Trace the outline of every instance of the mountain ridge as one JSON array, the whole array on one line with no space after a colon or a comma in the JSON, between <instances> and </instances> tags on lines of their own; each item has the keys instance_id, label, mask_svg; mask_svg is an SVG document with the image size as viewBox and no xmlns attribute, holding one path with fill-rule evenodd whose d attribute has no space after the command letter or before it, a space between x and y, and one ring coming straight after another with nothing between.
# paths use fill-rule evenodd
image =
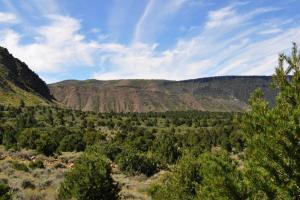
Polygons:
<instances>
[{"instance_id":1,"label":"mountain ridge","mask_svg":"<svg viewBox=\"0 0 300 200\"><path fill-rule=\"evenodd\" d=\"M93 79L85 80L67 80L48 85L52 94L59 102L68 107L76 109L81 109L86 111L107 112L147 112L152 111L156 112L171 111L196 110L211 111L241 111L247 108L247 101L251 93L258 87L262 88L267 100L272 104L273 103L276 92L268 87L272 80L272 76L218 76L216 77L209 77L194 79L175 81L170 80L142 79L100 80Z\"/></svg>"},{"instance_id":2,"label":"mountain ridge","mask_svg":"<svg viewBox=\"0 0 300 200\"><path fill-rule=\"evenodd\" d=\"M24 101L30 105L41 104L47 104L53 100L53 98L46 83L34 72L23 62L13 56L6 48L0 47L0 99L0 103L4 104L8 104L15 105L19 103L18 101Z\"/></svg>"},{"instance_id":3,"label":"mountain ridge","mask_svg":"<svg viewBox=\"0 0 300 200\"><path fill-rule=\"evenodd\" d=\"M22 99L29 105L47 104L55 100L60 105L75 109L79 109L84 111L107 112L155 112L196 110L203 111L242 111L248 107L247 101L251 93L258 87L262 88L266 98L273 105L276 91L269 88L270 83L272 80L272 76L223 76L209 77L176 81L172 80L154 79L131 79L109 80L98 80L94 79L82 80L67 80L47 85L44 81L23 62L13 56L7 49L0 47L0 104L7 104L18 105Z\"/></svg>"}]
</instances>

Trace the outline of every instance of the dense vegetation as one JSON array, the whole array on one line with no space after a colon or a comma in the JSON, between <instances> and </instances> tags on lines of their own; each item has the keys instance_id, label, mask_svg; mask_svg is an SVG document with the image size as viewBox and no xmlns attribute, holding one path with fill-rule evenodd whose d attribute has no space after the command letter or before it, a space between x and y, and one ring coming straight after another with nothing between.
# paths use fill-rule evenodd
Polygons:
<instances>
[{"instance_id":1,"label":"dense vegetation","mask_svg":"<svg viewBox=\"0 0 300 200\"><path fill-rule=\"evenodd\" d=\"M21 148L33 149L48 156L59 154L64 151L84 151L71 170L67 173L64 181L61 185L59 193L61 199L118 199L119 186L111 177L111 164L115 162L122 172L129 175L143 174L149 177L161 170L166 170L170 172L168 176L151 187L149 192L154 200L234 199L300 199L300 67L300 56L295 43L291 56L279 55L279 65L273 78L273 86L279 90L275 105L271 106L264 100L262 91L258 90L253 94L249 101L251 108L243 114L239 113L221 113L189 111L185 112L145 113L102 113L86 112L47 106L27 106L21 101L19 107L0 106L0 143L8 149L17 150ZM2 184L0 187L2 198L10 198L11 194L7 186ZM28 167L18 163L12 163L17 170L28 171ZM29 167L36 168L43 168L42 163L35 162Z\"/></svg>"},{"instance_id":2,"label":"dense vegetation","mask_svg":"<svg viewBox=\"0 0 300 200\"><path fill-rule=\"evenodd\" d=\"M125 113L121 114L111 113L105 113L83 112L55 107L47 107L39 106L33 107L27 106L21 101L19 107L12 107L0 106L1 123L0 128L0 143L8 149L18 150L22 148L33 149L48 156L59 154L64 151L85 151L88 156L84 158L84 162L77 161L74 169L68 174L60 192L61 198L74 197L78 199L93 198L88 196L90 190L88 186L97 183L92 179L101 180L109 179L110 175L108 160L115 162L123 173L130 175L143 174L147 176L151 176L163 169L168 169L178 161L186 151L190 151L197 156L215 146L221 146L231 152L237 152L244 148L244 140L242 136L232 125L233 113L221 113L199 112L194 111L186 112L148 113ZM105 191L118 191L111 180L107 185L98 185ZM37 162L31 163L30 168L43 168L42 164ZM98 165L100 170L91 172L88 167L90 161L95 171ZM81 178L89 181L82 183L75 178ZM101 160L94 160L97 156ZM24 169L18 165L18 169ZM82 190L86 190L85 194Z\"/></svg>"},{"instance_id":3,"label":"dense vegetation","mask_svg":"<svg viewBox=\"0 0 300 200\"><path fill-rule=\"evenodd\" d=\"M234 199L300 199L300 139L299 134L300 126L299 122L300 116L300 54L298 53L296 44L294 44L291 57L284 55L280 55L279 60L279 65L274 76L273 86L279 89L279 93L274 107L270 107L267 102L263 100L263 95L261 90L257 90L250 99L251 110L247 112L243 116L239 127L245 137L245 148L243 158L237 159L235 155L229 153L223 150L208 151L198 156L188 154L180 160L173 173L164 183L153 187L151 193L154 200L167 199ZM284 64L288 63L286 70Z\"/></svg>"},{"instance_id":4,"label":"dense vegetation","mask_svg":"<svg viewBox=\"0 0 300 200\"><path fill-rule=\"evenodd\" d=\"M0 200L9 200L11 199L11 195L9 186L5 184L1 183L0 184Z\"/></svg>"},{"instance_id":5,"label":"dense vegetation","mask_svg":"<svg viewBox=\"0 0 300 200\"><path fill-rule=\"evenodd\" d=\"M205 151L209 150L215 146L221 146L229 151L240 151L243 147L243 136L237 131L235 131L232 125L233 113L221 113L199 112L194 111L186 112L146 113L139 114L135 113L130 113L124 114L83 112L72 110L58 108L37 106L35 107L25 107L22 101L19 107L10 107L0 106L1 123L0 130L0 144L4 145L8 148L18 149L22 148L35 149L39 152L49 156L64 151L84 151L88 146L97 145L100 151L113 161L117 162L121 168L131 174L142 173L146 174L150 176L160 168L176 162L186 150L191 150L196 154L200 154Z\"/></svg>"}]
</instances>

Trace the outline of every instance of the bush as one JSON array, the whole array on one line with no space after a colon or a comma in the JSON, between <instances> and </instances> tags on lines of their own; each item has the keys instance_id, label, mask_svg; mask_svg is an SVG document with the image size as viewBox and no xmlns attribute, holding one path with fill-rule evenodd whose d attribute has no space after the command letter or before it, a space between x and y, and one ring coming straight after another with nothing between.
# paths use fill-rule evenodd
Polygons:
<instances>
[{"instance_id":1,"label":"bush","mask_svg":"<svg viewBox=\"0 0 300 200\"><path fill-rule=\"evenodd\" d=\"M243 178L241 174L237 169L237 164L231 160L226 152L217 152L213 153L204 153L197 158L191 155L187 155L181 159L175 169L174 173L169 176L165 182L160 185L155 185L151 188L150 193L153 200L159 200L163 199L165 200L184 199L188 200L197 199L245 199L247 192L243 183Z\"/></svg>"},{"instance_id":2,"label":"bush","mask_svg":"<svg viewBox=\"0 0 300 200\"><path fill-rule=\"evenodd\" d=\"M26 128L28 129L24 129L18 136L18 144L23 148L36 149L36 141L39 137L39 133L38 133L37 129L31 128Z\"/></svg>"},{"instance_id":3,"label":"bush","mask_svg":"<svg viewBox=\"0 0 300 200\"><path fill-rule=\"evenodd\" d=\"M67 152L74 151L83 151L85 149L85 145L83 141L82 142L82 137L78 132L77 134L73 134L65 136L60 142L59 147L59 151Z\"/></svg>"},{"instance_id":4,"label":"bush","mask_svg":"<svg viewBox=\"0 0 300 200\"><path fill-rule=\"evenodd\" d=\"M61 185L59 191L59 199L69 199L74 198L79 200L83 200L87 199L92 200L115 200L119 198L118 194L120 190L118 184L114 182L111 176L111 168L107 158L101 155L94 153L84 153L75 163L75 167L70 171L66 173L64 182Z\"/></svg>"},{"instance_id":5,"label":"bush","mask_svg":"<svg viewBox=\"0 0 300 200\"><path fill-rule=\"evenodd\" d=\"M117 157L116 161L120 169L126 173L130 174L131 175L140 174L144 174L147 176L151 176L157 172L158 172L159 166L158 162L153 158L149 157L148 157L144 154L139 153L133 150L126 150L121 153Z\"/></svg>"},{"instance_id":6,"label":"bush","mask_svg":"<svg viewBox=\"0 0 300 200\"><path fill-rule=\"evenodd\" d=\"M2 142L5 147L9 149L10 148L16 147L17 141L16 137L17 133L15 129L11 127L5 127L3 131L2 140Z\"/></svg>"},{"instance_id":7,"label":"bush","mask_svg":"<svg viewBox=\"0 0 300 200\"><path fill-rule=\"evenodd\" d=\"M180 155L180 153L179 149L177 145L177 138L176 138L174 133L168 132L160 132L162 133L158 133L156 137L153 145L153 149L157 156L160 161L165 164L172 164L176 162Z\"/></svg>"},{"instance_id":8,"label":"bush","mask_svg":"<svg viewBox=\"0 0 300 200\"><path fill-rule=\"evenodd\" d=\"M29 170L27 166L25 164L17 162L18 161L13 161L12 164L13 168L17 170L22 171L28 172Z\"/></svg>"},{"instance_id":9,"label":"bush","mask_svg":"<svg viewBox=\"0 0 300 200\"><path fill-rule=\"evenodd\" d=\"M104 141L92 146L88 146L86 149L87 152L96 152L100 154L102 154L109 158L110 160L114 161L118 155L118 154L122 152L122 149L118 146L121 146L115 143L105 142Z\"/></svg>"},{"instance_id":10,"label":"bush","mask_svg":"<svg viewBox=\"0 0 300 200\"><path fill-rule=\"evenodd\" d=\"M43 133L37 141L36 140L37 151L46 155L47 156L53 155L56 151L58 147L58 141L55 140L52 136L47 134L48 133Z\"/></svg>"},{"instance_id":11,"label":"bush","mask_svg":"<svg viewBox=\"0 0 300 200\"><path fill-rule=\"evenodd\" d=\"M35 185L31 182L33 181L27 180L23 180L22 184L22 188L25 189L30 188L31 189L35 189Z\"/></svg>"},{"instance_id":12,"label":"bush","mask_svg":"<svg viewBox=\"0 0 300 200\"><path fill-rule=\"evenodd\" d=\"M8 185L0 183L0 200L11 200L12 198L11 199L10 187Z\"/></svg>"},{"instance_id":13,"label":"bush","mask_svg":"<svg viewBox=\"0 0 300 200\"><path fill-rule=\"evenodd\" d=\"M105 136L97 132L93 131L88 131L84 133L83 137L83 141L84 141L86 145L93 145L97 143L98 142L103 141L105 140Z\"/></svg>"},{"instance_id":14,"label":"bush","mask_svg":"<svg viewBox=\"0 0 300 200\"><path fill-rule=\"evenodd\" d=\"M36 160L38 161L34 161L30 162L29 167L32 169L40 168L44 168L44 165L42 161L40 160Z\"/></svg>"}]
</instances>

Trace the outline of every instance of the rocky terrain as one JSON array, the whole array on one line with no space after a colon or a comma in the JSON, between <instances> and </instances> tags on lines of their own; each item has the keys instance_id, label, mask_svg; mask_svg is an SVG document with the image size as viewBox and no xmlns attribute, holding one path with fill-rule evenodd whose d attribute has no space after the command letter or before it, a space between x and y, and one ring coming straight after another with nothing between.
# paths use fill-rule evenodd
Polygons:
<instances>
[{"instance_id":1,"label":"rocky terrain","mask_svg":"<svg viewBox=\"0 0 300 200\"><path fill-rule=\"evenodd\" d=\"M157 112L166 111L198 110L207 111L241 111L247 107L247 100L252 92L258 87L262 89L265 94L265 98L272 104L274 101L274 97L277 92L269 87L272 78L269 76L225 76L223 77L215 77L181 81L155 80L116 80L108 81L90 80L82 81L70 80L48 85L51 93L60 103L70 108L79 109L86 111L109 112L146 112L153 111Z\"/></svg>"}]
</instances>

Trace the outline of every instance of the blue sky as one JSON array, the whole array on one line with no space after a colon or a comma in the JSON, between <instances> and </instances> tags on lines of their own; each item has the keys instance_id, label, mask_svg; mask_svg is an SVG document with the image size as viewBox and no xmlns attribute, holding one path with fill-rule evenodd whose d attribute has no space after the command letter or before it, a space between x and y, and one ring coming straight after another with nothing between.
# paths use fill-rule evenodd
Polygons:
<instances>
[{"instance_id":1,"label":"blue sky","mask_svg":"<svg viewBox=\"0 0 300 200\"><path fill-rule=\"evenodd\" d=\"M276 67L278 53L289 51L292 41L300 43L300 0L182 0L33 0L0 0L0 45L6 47L16 57L24 61L48 83L69 79L99 79L103 80L114 79L166 79L179 80L222 75L271 75Z\"/></svg>"}]
</instances>

